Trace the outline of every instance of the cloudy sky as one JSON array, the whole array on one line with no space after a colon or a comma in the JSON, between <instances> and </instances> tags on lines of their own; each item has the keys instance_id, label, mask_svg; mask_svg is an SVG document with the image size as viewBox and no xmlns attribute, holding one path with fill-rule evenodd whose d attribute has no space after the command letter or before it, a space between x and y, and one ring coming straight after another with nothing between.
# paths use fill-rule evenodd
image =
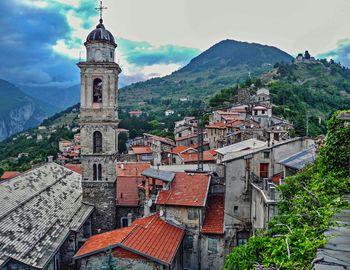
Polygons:
<instances>
[{"instance_id":1,"label":"cloudy sky","mask_svg":"<svg viewBox=\"0 0 350 270\"><path fill-rule=\"evenodd\" d=\"M188 63L191 58L223 39L231 39L273 45L293 55L308 49L314 56L333 58L350 68L350 0L345 0L175 0L103 0L108 9L104 13L104 24L114 35L118 44L117 52L118 60L123 70L122 85L152 77L166 75ZM87 35L98 23L98 13L94 9L98 4L98 0L0 0L0 9L3 14L0 18L0 78L6 79L19 85L44 86L69 86L79 82L79 71L75 65L80 57L85 58L83 43Z\"/></svg>"}]
</instances>

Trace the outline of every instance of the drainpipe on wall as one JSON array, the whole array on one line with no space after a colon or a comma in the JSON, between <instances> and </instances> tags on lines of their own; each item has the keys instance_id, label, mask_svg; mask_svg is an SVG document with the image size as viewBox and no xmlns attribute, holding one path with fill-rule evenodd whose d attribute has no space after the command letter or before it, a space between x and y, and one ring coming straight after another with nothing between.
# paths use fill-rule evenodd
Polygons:
<instances>
[{"instance_id":1,"label":"drainpipe on wall","mask_svg":"<svg viewBox=\"0 0 350 270\"><path fill-rule=\"evenodd\" d=\"M201 209L200 211L199 226L198 242L197 244L198 248L197 251L198 249L198 264L199 268L197 269L201 269L201 235L200 231L201 227L202 213Z\"/></svg>"}]
</instances>

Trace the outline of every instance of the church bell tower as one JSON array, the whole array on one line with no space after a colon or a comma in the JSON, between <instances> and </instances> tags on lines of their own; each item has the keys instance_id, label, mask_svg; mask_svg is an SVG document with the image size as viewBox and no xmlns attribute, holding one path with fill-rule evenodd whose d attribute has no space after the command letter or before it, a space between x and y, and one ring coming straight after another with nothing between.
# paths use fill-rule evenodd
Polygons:
<instances>
[{"instance_id":1,"label":"church bell tower","mask_svg":"<svg viewBox=\"0 0 350 270\"><path fill-rule=\"evenodd\" d=\"M119 66L115 61L115 50L117 45L113 36L104 26L102 18L102 11L104 8L101 0L100 11L100 22L92 32L88 36L85 45L87 53L86 62L82 62L78 63L81 73L80 123L81 143L82 183L83 197L83 201L95 206L95 211L92 222L92 230L94 234L111 230L116 229L116 157L118 149L117 137L118 117L117 111L118 103L118 75L122 72Z\"/></svg>"}]
</instances>

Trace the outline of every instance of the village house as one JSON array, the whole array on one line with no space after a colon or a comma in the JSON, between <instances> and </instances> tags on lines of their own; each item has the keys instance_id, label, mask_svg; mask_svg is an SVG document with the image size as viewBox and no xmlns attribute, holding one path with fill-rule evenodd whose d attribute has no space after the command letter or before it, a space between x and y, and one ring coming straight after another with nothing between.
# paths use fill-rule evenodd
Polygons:
<instances>
[{"instance_id":1,"label":"village house","mask_svg":"<svg viewBox=\"0 0 350 270\"><path fill-rule=\"evenodd\" d=\"M128 113L130 117L137 117L137 118L144 114L144 112L139 110L133 110L135 111L131 111Z\"/></svg>"},{"instance_id":2,"label":"village house","mask_svg":"<svg viewBox=\"0 0 350 270\"><path fill-rule=\"evenodd\" d=\"M269 90L266 88L260 88L256 91L256 95L255 95L251 98L254 100L252 100L255 105L261 105L266 107L269 108L271 107L271 99Z\"/></svg>"},{"instance_id":3,"label":"village house","mask_svg":"<svg viewBox=\"0 0 350 270\"><path fill-rule=\"evenodd\" d=\"M129 154L135 156L135 161L140 162L148 161L151 162L154 160L153 152L151 148L148 146L132 146L130 150L129 149Z\"/></svg>"},{"instance_id":4,"label":"village house","mask_svg":"<svg viewBox=\"0 0 350 270\"><path fill-rule=\"evenodd\" d=\"M194 117L185 117L183 120L175 122L174 133L175 140L178 138L184 137L189 135L197 133L198 129L198 120Z\"/></svg>"},{"instance_id":5,"label":"village house","mask_svg":"<svg viewBox=\"0 0 350 270\"><path fill-rule=\"evenodd\" d=\"M176 112L174 110L170 109L169 109L165 111L165 116L169 116L174 114Z\"/></svg>"},{"instance_id":6,"label":"village house","mask_svg":"<svg viewBox=\"0 0 350 270\"><path fill-rule=\"evenodd\" d=\"M311 145L310 147L285 158L277 162L283 166L283 177L286 177L294 175L300 170L305 167L305 166L314 162L316 158L316 149L315 145Z\"/></svg>"},{"instance_id":7,"label":"village house","mask_svg":"<svg viewBox=\"0 0 350 270\"><path fill-rule=\"evenodd\" d=\"M313 144L313 140L306 138L295 138L272 145L261 146L258 148L250 148L232 152L222 153L219 148L217 151L220 156L220 152L225 155L219 157L222 168L217 170L225 177L226 188L225 195L225 236L228 244L225 248L227 253L235 246L246 241L250 233L256 228L252 228L252 223L257 224L256 226L264 226L267 221L267 217L272 217L277 208L270 210L270 204L274 207L276 198L276 193L271 193L271 187L266 182L262 191L264 180L269 179L269 184L273 184L273 179L280 179L283 172L283 166L277 162L300 151L309 147ZM253 201L255 204L256 212L251 213ZM258 205L257 203L266 205L263 207ZM270 197L270 199L265 195L267 192ZM252 222L251 217L256 218ZM280 180L275 180L278 184ZM250 192L255 189L254 193Z\"/></svg>"},{"instance_id":8,"label":"village house","mask_svg":"<svg viewBox=\"0 0 350 270\"><path fill-rule=\"evenodd\" d=\"M184 236L184 228L177 224L167 221L158 214L153 214L146 217L135 220L130 226L95 235L88 239L84 245L79 250L74 257L77 262L78 270L101 269L103 263L110 252L116 259L117 267L124 269L129 269L136 270L140 269L149 270L155 270L168 269L179 270L183 269L182 256L182 240Z\"/></svg>"},{"instance_id":9,"label":"village house","mask_svg":"<svg viewBox=\"0 0 350 270\"><path fill-rule=\"evenodd\" d=\"M216 110L218 111L213 111L209 116L209 123L212 124L219 122L224 122L231 121L242 120L239 112L230 111L220 110Z\"/></svg>"},{"instance_id":10,"label":"village house","mask_svg":"<svg viewBox=\"0 0 350 270\"><path fill-rule=\"evenodd\" d=\"M176 143L176 146L189 146L193 145L198 144L198 134L196 133L191 133L191 134L180 137L178 137L175 139Z\"/></svg>"},{"instance_id":11,"label":"village house","mask_svg":"<svg viewBox=\"0 0 350 270\"><path fill-rule=\"evenodd\" d=\"M144 137L145 139L146 145L150 147L152 151L153 155L153 163L154 165L161 164L166 164L168 161L168 156L171 151L171 150L175 145L174 141L168 138L154 135L146 133L144 133Z\"/></svg>"},{"instance_id":12,"label":"village house","mask_svg":"<svg viewBox=\"0 0 350 270\"><path fill-rule=\"evenodd\" d=\"M183 255L183 265L185 269L199 269L201 258L200 252L201 252L200 230L204 220L206 202L209 190L210 180L210 175L205 174L189 173L176 173L174 180L172 180L166 188L160 191L156 203L159 210L164 216L165 220L174 220L184 225L186 229L186 233L183 246L184 250Z\"/></svg>"}]
</instances>

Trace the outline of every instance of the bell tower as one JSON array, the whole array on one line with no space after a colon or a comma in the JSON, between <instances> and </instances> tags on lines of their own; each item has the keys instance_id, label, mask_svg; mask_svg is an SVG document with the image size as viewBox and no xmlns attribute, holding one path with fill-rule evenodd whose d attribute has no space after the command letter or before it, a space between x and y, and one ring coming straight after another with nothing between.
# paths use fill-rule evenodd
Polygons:
<instances>
[{"instance_id":1,"label":"bell tower","mask_svg":"<svg viewBox=\"0 0 350 270\"><path fill-rule=\"evenodd\" d=\"M117 137L118 117L117 111L118 103L118 77L121 72L119 65L114 61L115 57L115 50L117 45L113 36L103 25L102 14L103 7L101 0L100 11L100 19L99 23L96 27L88 36L85 45L87 53L86 62L82 62L78 63L81 73L80 124L81 142L82 183L83 197L83 202L95 205L95 211L92 222L92 230L94 234L115 229L116 225L116 156L118 149Z\"/></svg>"}]
</instances>

